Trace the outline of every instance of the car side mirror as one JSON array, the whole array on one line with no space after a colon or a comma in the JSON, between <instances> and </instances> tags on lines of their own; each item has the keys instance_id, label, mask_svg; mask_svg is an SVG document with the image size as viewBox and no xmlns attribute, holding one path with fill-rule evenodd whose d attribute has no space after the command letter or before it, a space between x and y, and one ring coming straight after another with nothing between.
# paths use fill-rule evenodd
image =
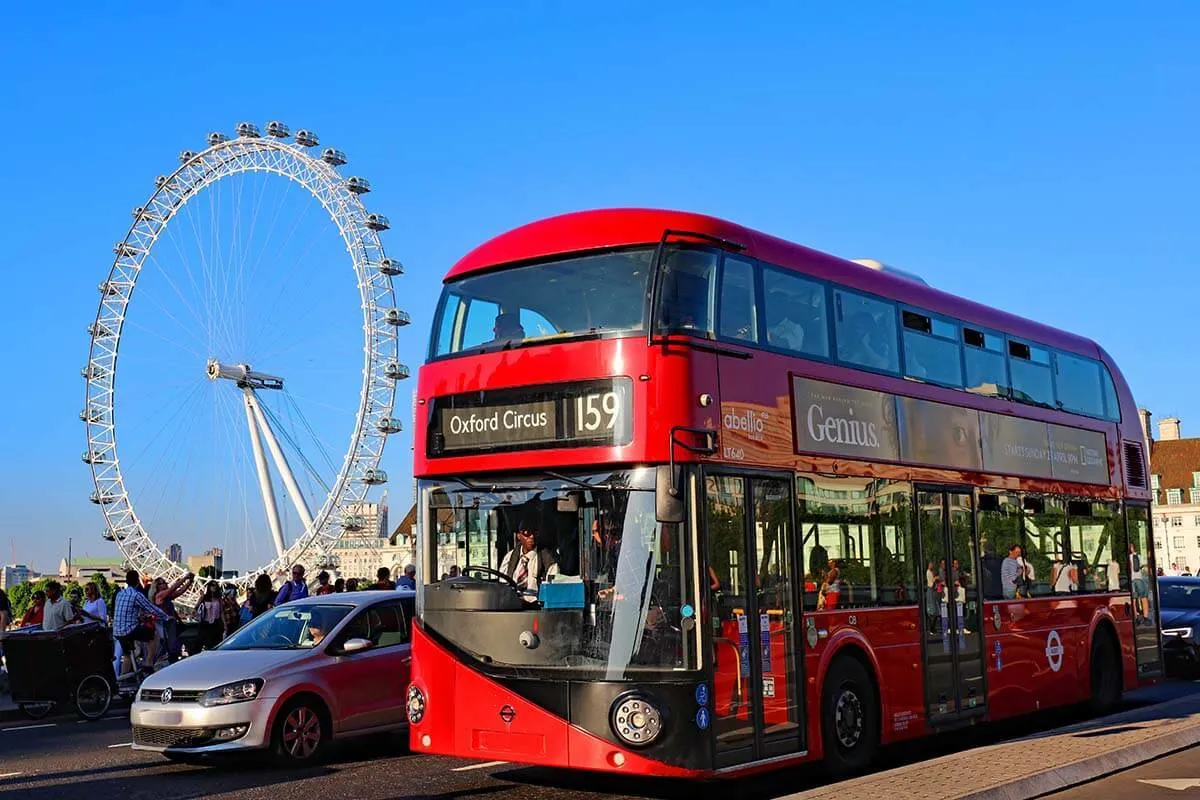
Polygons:
<instances>
[{"instance_id":1,"label":"car side mirror","mask_svg":"<svg viewBox=\"0 0 1200 800\"><path fill-rule=\"evenodd\" d=\"M364 638L351 638L346 641L341 648L341 654L349 654L362 651L369 649L373 646L371 640Z\"/></svg>"}]
</instances>

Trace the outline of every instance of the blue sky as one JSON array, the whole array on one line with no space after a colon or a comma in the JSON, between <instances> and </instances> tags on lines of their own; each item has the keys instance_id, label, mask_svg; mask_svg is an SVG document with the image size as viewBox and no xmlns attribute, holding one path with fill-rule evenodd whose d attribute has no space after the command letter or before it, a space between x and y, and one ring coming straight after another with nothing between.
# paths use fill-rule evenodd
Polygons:
<instances>
[{"instance_id":1,"label":"blue sky","mask_svg":"<svg viewBox=\"0 0 1200 800\"><path fill-rule=\"evenodd\" d=\"M82 368L97 294L130 216L183 148L200 149L207 131L274 119L313 129L351 157L350 172L372 179L371 206L392 218L386 248L409 267L397 289L414 319L401 348L407 362L420 364L441 275L454 260L485 238L532 219L581 208L620 205L666 206L712 213L846 257L874 257L917 272L941 288L1095 338L1115 356L1142 406L1183 417L1185 434L1200 432L1192 347L1200 231L1197 223L1200 11L1183 2L1135 12L1114 3L1010 4L965 9L959 4L759 4L737 13L729 3L609 4L520 3L255 7L222 3L65 12L42 4L8 10L0 34L0 121L7 136L0 214L11 329L0 341L4 380L0 461L2 561L14 541L19 560L52 569L73 535L75 554L108 554L81 453ZM393 477L393 514L406 509L411 439L393 439L384 464ZM329 324L334 333L355 333L354 309ZM200 532L183 541L188 552L215 543Z\"/></svg>"}]
</instances>

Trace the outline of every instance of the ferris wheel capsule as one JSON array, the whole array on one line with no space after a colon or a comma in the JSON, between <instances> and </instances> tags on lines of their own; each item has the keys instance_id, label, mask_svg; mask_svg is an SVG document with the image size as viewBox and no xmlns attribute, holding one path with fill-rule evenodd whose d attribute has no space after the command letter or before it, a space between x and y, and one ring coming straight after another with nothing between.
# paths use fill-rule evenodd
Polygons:
<instances>
[{"instance_id":1,"label":"ferris wheel capsule","mask_svg":"<svg viewBox=\"0 0 1200 800\"><path fill-rule=\"evenodd\" d=\"M382 274L390 277L401 275L404 271L403 266L400 261L388 258L384 258L378 264L378 269Z\"/></svg>"},{"instance_id":2,"label":"ferris wheel capsule","mask_svg":"<svg viewBox=\"0 0 1200 800\"><path fill-rule=\"evenodd\" d=\"M340 166L347 163L347 159L346 155L343 151L333 148L328 148L322 152L321 160L332 166Z\"/></svg>"},{"instance_id":3,"label":"ferris wheel capsule","mask_svg":"<svg viewBox=\"0 0 1200 800\"><path fill-rule=\"evenodd\" d=\"M406 365L396 362L388 362L384 368L384 374L389 378L395 380L402 380L410 377L410 373L409 369Z\"/></svg>"},{"instance_id":4,"label":"ferris wheel capsule","mask_svg":"<svg viewBox=\"0 0 1200 800\"><path fill-rule=\"evenodd\" d=\"M386 434L392 434L401 432L403 428L401 420L389 417L383 417L379 422L377 426L378 430Z\"/></svg>"},{"instance_id":5,"label":"ferris wheel capsule","mask_svg":"<svg viewBox=\"0 0 1200 800\"><path fill-rule=\"evenodd\" d=\"M355 514L344 517L341 524L343 529L349 531L360 531L365 527L366 523L365 516Z\"/></svg>"},{"instance_id":6,"label":"ferris wheel capsule","mask_svg":"<svg viewBox=\"0 0 1200 800\"><path fill-rule=\"evenodd\" d=\"M303 147L315 147L319 145L319 140L316 134L310 131L301 129L296 134L294 139L297 144Z\"/></svg>"},{"instance_id":7,"label":"ferris wheel capsule","mask_svg":"<svg viewBox=\"0 0 1200 800\"><path fill-rule=\"evenodd\" d=\"M195 158L196 154L194 151L189 150L185 149L180 152L178 158L181 163L185 164Z\"/></svg>"},{"instance_id":8,"label":"ferris wheel capsule","mask_svg":"<svg viewBox=\"0 0 1200 800\"><path fill-rule=\"evenodd\" d=\"M114 281L105 281L100 283L98 287L101 294L107 296L111 296L119 294L120 288Z\"/></svg>"},{"instance_id":9,"label":"ferris wheel capsule","mask_svg":"<svg viewBox=\"0 0 1200 800\"><path fill-rule=\"evenodd\" d=\"M393 326L399 327L409 325L411 321L408 313L399 309L393 308L386 311L384 317L386 323Z\"/></svg>"},{"instance_id":10,"label":"ferris wheel capsule","mask_svg":"<svg viewBox=\"0 0 1200 800\"><path fill-rule=\"evenodd\" d=\"M236 131L239 138L260 138L261 135L258 126L249 122L241 122L236 126Z\"/></svg>"},{"instance_id":11,"label":"ferris wheel capsule","mask_svg":"<svg viewBox=\"0 0 1200 800\"><path fill-rule=\"evenodd\" d=\"M357 176L352 176L347 180L346 185L348 190L357 194L365 194L371 190L370 184L367 179Z\"/></svg>"},{"instance_id":12,"label":"ferris wheel capsule","mask_svg":"<svg viewBox=\"0 0 1200 800\"><path fill-rule=\"evenodd\" d=\"M207 142L210 147L219 145L225 142L229 141L229 137L225 133L217 131L208 133Z\"/></svg>"},{"instance_id":13,"label":"ferris wheel capsule","mask_svg":"<svg viewBox=\"0 0 1200 800\"><path fill-rule=\"evenodd\" d=\"M268 123L267 130L268 136L281 139L290 137L290 131L287 125L279 121L272 121Z\"/></svg>"},{"instance_id":14,"label":"ferris wheel capsule","mask_svg":"<svg viewBox=\"0 0 1200 800\"><path fill-rule=\"evenodd\" d=\"M78 418L82 421L95 424L103 421L104 417L104 412L100 409L94 406L89 406L81 411Z\"/></svg>"},{"instance_id":15,"label":"ferris wheel capsule","mask_svg":"<svg viewBox=\"0 0 1200 800\"><path fill-rule=\"evenodd\" d=\"M116 537L113 533L111 529L105 528L104 532L102 533L102 537L105 541L114 542L116 541Z\"/></svg>"},{"instance_id":16,"label":"ferris wheel capsule","mask_svg":"<svg viewBox=\"0 0 1200 800\"><path fill-rule=\"evenodd\" d=\"M113 503L117 498L108 494L102 494L93 490L89 498L92 503L99 505L105 505Z\"/></svg>"},{"instance_id":17,"label":"ferris wheel capsule","mask_svg":"<svg viewBox=\"0 0 1200 800\"><path fill-rule=\"evenodd\" d=\"M144 252L144 249L135 246L127 242L122 242L115 245L113 251L117 256L130 257L138 255Z\"/></svg>"},{"instance_id":18,"label":"ferris wheel capsule","mask_svg":"<svg viewBox=\"0 0 1200 800\"><path fill-rule=\"evenodd\" d=\"M81 376L88 380L102 380L106 378L108 374L104 367L96 364L93 364L86 367L81 370Z\"/></svg>"},{"instance_id":19,"label":"ferris wheel capsule","mask_svg":"<svg viewBox=\"0 0 1200 800\"><path fill-rule=\"evenodd\" d=\"M371 485L379 485L387 482L388 478L386 471L372 468L365 471L362 479L364 483Z\"/></svg>"},{"instance_id":20,"label":"ferris wheel capsule","mask_svg":"<svg viewBox=\"0 0 1200 800\"><path fill-rule=\"evenodd\" d=\"M379 232L390 229L390 220L384 215L375 213L367 214L366 221L366 226L372 230Z\"/></svg>"}]
</instances>

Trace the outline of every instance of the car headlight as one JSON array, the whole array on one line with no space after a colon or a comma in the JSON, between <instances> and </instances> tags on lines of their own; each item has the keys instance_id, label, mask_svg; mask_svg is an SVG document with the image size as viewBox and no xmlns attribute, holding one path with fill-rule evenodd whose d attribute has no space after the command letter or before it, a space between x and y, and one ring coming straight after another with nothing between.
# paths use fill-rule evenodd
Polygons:
<instances>
[{"instance_id":1,"label":"car headlight","mask_svg":"<svg viewBox=\"0 0 1200 800\"><path fill-rule=\"evenodd\" d=\"M231 683L213 688L205 692L201 697L199 702L202 706L210 707L254 700L259 694L264 684L263 679L255 678Z\"/></svg>"},{"instance_id":2,"label":"car headlight","mask_svg":"<svg viewBox=\"0 0 1200 800\"><path fill-rule=\"evenodd\" d=\"M1190 639L1193 635L1193 628L1189 627L1181 627L1179 628L1163 629L1161 634L1165 637L1170 636L1176 636L1180 638L1185 638Z\"/></svg>"}]
</instances>

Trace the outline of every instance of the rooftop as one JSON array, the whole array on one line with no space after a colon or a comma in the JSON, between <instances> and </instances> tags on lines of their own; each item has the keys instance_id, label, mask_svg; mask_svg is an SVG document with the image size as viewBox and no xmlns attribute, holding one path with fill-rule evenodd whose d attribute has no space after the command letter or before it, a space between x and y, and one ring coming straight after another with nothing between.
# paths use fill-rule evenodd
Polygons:
<instances>
[{"instance_id":1,"label":"rooftop","mask_svg":"<svg viewBox=\"0 0 1200 800\"><path fill-rule=\"evenodd\" d=\"M1157 500L1162 506L1166 504L1166 490L1171 489L1185 490L1182 500L1187 504L1189 499L1186 489L1198 488L1194 475L1200 472L1200 438L1183 438L1179 436L1180 421L1174 417L1163 419L1160 423L1159 438L1150 440L1150 456L1151 474L1157 475L1159 488Z\"/></svg>"}]
</instances>

